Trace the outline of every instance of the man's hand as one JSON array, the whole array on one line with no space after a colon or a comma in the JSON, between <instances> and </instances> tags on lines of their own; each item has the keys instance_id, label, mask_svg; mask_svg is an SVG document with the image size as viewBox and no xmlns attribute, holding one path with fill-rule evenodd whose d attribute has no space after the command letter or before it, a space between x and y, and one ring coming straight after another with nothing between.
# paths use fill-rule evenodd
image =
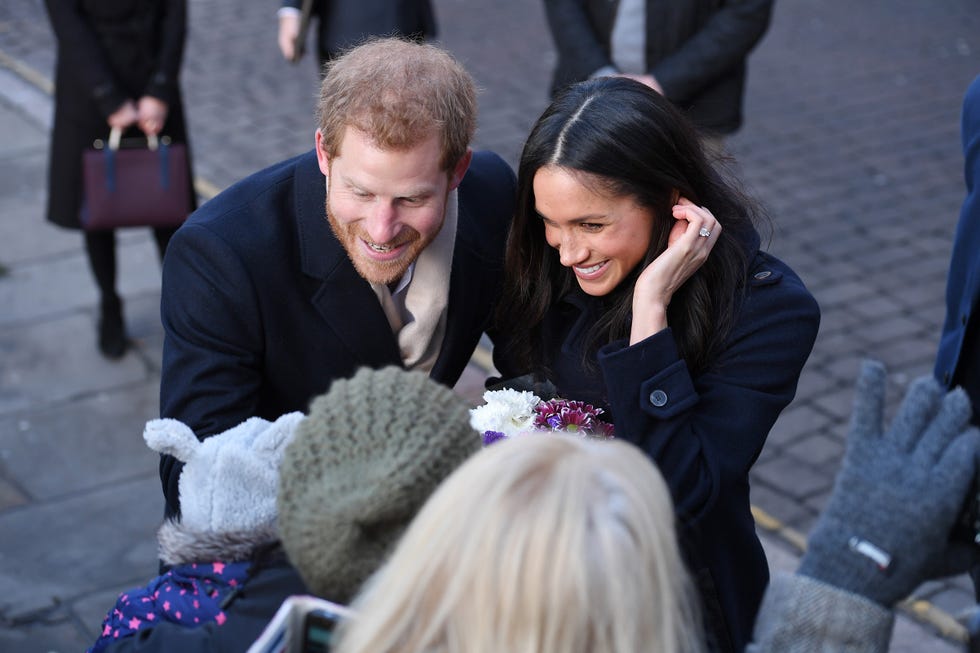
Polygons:
<instances>
[{"instance_id":1,"label":"man's hand","mask_svg":"<svg viewBox=\"0 0 980 653\"><path fill-rule=\"evenodd\" d=\"M295 14L287 14L279 16L278 40L278 44L283 57L290 62L296 62L299 58L296 47L296 42L299 35L300 27L300 16Z\"/></svg>"}]
</instances>

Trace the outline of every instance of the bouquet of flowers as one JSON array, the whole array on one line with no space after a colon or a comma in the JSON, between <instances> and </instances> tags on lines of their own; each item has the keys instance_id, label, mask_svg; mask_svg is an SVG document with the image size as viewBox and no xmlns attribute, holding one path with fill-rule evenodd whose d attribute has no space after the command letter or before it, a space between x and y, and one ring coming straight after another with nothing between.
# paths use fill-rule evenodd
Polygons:
<instances>
[{"instance_id":1,"label":"bouquet of flowers","mask_svg":"<svg viewBox=\"0 0 980 653\"><path fill-rule=\"evenodd\" d=\"M603 439L614 438L614 425L599 419L604 411L584 402L557 398L549 400L543 400L532 392L509 389L486 391L483 396L485 404L470 411L470 425L482 433L484 447L498 440L530 432L560 432Z\"/></svg>"}]
</instances>

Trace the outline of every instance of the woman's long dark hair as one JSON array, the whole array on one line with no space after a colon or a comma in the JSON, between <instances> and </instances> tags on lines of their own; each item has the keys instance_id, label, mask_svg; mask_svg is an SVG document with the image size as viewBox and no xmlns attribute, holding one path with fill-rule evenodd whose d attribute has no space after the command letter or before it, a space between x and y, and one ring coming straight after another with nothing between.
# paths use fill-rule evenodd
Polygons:
<instances>
[{"instance_id":1,"label":"woman's long dark hair","mask_svg":"<svg viewBox=\"0 0 980 653\"><path fill-rule=\"evenodd\" d=\"M503 297L497 313L498 326L510 334L507 358L542 373L546 366L538 341L542 319L550 307L577 284L572 271L560 264L558 254L545 240L543 223L536 211L532 182L537 171L544 166L559 166L573 173L581 171L583 183L599 183L595 191L617 197L629 196L654 214L650 250L634 270L603 301L607 308L590 332L586 352L629 335L633 287L638 274L665 249L673 220L671 208L679 195L708 208L724 228L706 262L673 296L666 314L681 353L692 373L704 370L713 353L719 350L733 322L736 303L744 284L749 254L746 248L758 209L708 161L697 129L668 100L642 84L626 78L606 77L572 85L550 105L535 124L524 146L518 172L518 205L507 243ZM514 324L527 325L526 329L514 330Z\"/></svg>"}]
</instances>

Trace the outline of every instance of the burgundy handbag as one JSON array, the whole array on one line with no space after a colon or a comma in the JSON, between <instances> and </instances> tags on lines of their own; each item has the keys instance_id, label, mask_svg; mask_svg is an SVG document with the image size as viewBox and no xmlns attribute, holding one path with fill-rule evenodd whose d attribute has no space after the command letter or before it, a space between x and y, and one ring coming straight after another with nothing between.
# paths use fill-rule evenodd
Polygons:
<instances>
[{"instance_id":1,"label":"burgundy handbag","mask_svg":"<svg viewBox=\"0 0 980 653\"><path fill-rule=\"evenodd\" d=\"M179 143L170 143L168 138L148 137L141 147L120 147L121 130L113 129L107 145L99 141L83 153L83 182L84 198L80 214L81 223L85 231L134 226L175 227L181 225L191 211L191 191L188 171L186 145Z\"/></svg>"}]
</instances>

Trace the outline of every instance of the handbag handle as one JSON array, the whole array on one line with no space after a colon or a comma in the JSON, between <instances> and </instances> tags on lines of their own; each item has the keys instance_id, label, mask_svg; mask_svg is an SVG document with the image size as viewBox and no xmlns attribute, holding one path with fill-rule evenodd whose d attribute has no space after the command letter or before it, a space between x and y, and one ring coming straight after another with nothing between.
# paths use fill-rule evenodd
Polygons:
<instances>
[{"instance_id":1,"label":"handbag handle","mask_svg":"<svg viewBox=\"0 0 980 653\"><path fill-rule=\"evenodd\" d=\"M116 155L119 149L122 130L116 127L112 127L110 134L108 146L103 152L105 171L105 182L106 190L111 193L116 192L116 170L117 166ZM163 148L159 147L160 143L156 135L147 135L148 150L158 152L157 156L159 167L159 183L162 188L169 188L170 184L169 157L168 139L164 139Z\"/></svg>"},{"instance_id":2,"label":"handbag handle","mask_svg":"<svg viewBox=\"0 0 980 653\"><path fill-rule=\"evenodd\" d=\"M117 151L120 147L122 132L122 128L118 127L112 127L109 135L108 146L110 150ZM159 140L156 134L149 134L146 136L147 140L147 146L150 151L157 151L159 144Z\"/></svg>"},{"instance_id":3,"label":"handbag handle","mask_svg":"<svg viewBox=\"0 0 980 653\"><path fill-rule=\"evenodd\" d=\"M109 149L113 151L118 151L121 140L122 129L119 127L112 127L110 133L109 137L108 144Z\"/></svg>"}]
</instances>

